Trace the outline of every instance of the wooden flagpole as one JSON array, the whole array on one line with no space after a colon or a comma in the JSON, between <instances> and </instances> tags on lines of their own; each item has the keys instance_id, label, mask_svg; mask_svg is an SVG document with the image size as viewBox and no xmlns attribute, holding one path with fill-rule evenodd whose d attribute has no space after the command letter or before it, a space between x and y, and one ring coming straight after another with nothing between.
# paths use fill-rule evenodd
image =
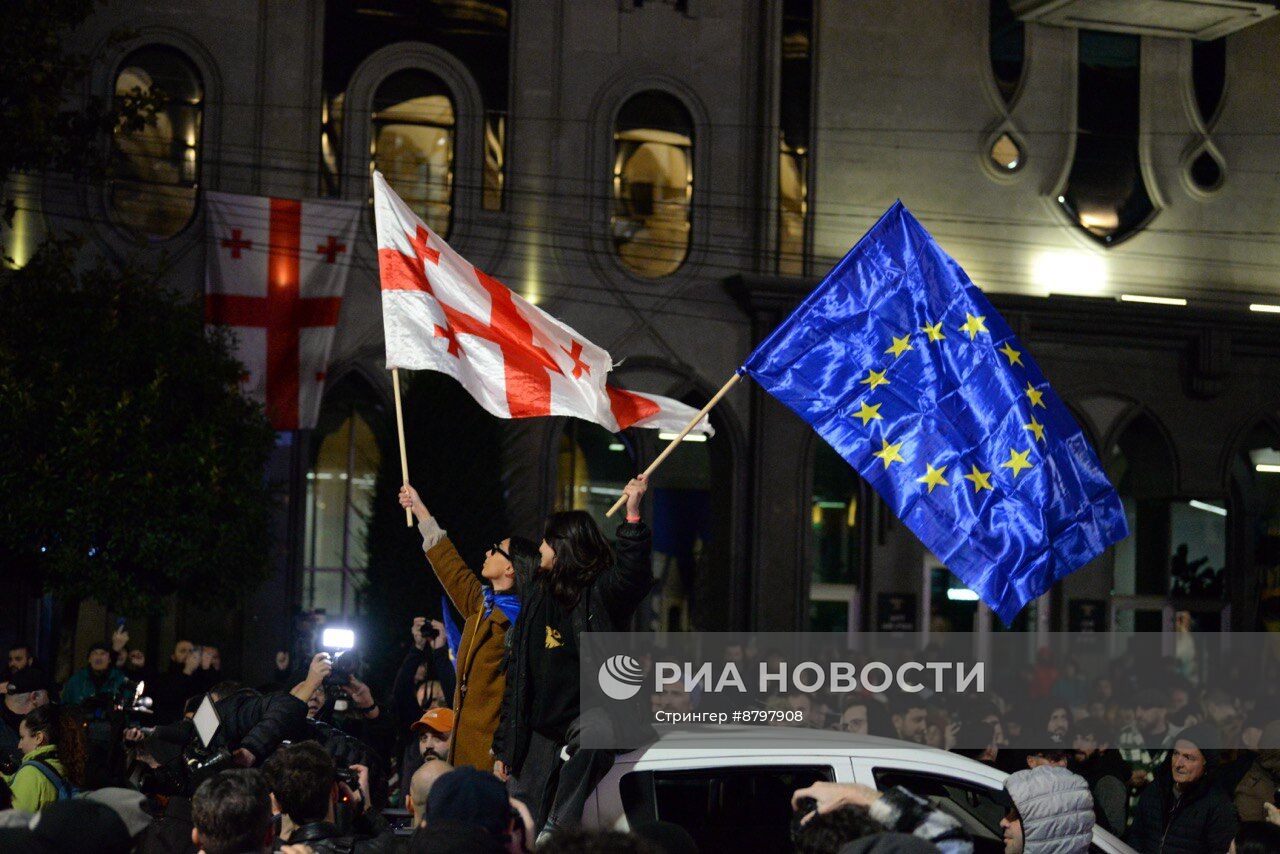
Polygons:
<instances>
[{"instance_id":1,"label":"wooden flagpole","mask_svg":"<svg viewBox=\"0 0 1280 854\"><path fill-rule=\"evenodd\" d=\"M741 374L735 372L733 376L727 381L702 409L669 444L657 458L643 471L643 476L649 476L675 449L684 438L705 418L707 414L740 379ZM611 517L625 503L626 495L619 497L607 512L605 517Z\"/></svg>"},{"instance_id":2,"label":"wooden flagpole","mask_svg":"<svg viewBox=\"0 0 1280 854\"><path fill-rule=\"evenodd\" d=\"M395 411L403 485L408 486L409 481L404 427L403 420L398 368L394 367L390 370L392 374ZM407 527L413 528L413 517L411 508L405 508L406 522Z\"/></svg>"}]
</instances>

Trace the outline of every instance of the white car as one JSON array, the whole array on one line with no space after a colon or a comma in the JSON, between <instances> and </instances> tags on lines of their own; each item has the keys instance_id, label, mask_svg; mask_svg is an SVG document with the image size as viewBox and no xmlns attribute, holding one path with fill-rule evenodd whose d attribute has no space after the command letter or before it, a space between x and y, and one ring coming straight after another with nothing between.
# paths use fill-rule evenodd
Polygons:
<instances>
[{"instance_id":1,"label":"white car","mask_svg":"<svg viewBox=\"0 0 1280 854\"><path fill-rule=\"evenodd\" d=\"M1000 822L1006 810L997 797L1008 774L961 756L932 748L904 747L903 742L884 738L781 727L724 726L664 735L652 746L621 755L586 804L583 820L587 826L623 829L652 820L670 821L688 830L703 852L734 851L790 852L791 793L816 781L855 782L883 790L900 784L958 819L973 838L977 854L1004 852ZM1133 854L1133 850L1110 833L1095 828L1091 851L1112 854Z\"/></svg>"}]
</instances>

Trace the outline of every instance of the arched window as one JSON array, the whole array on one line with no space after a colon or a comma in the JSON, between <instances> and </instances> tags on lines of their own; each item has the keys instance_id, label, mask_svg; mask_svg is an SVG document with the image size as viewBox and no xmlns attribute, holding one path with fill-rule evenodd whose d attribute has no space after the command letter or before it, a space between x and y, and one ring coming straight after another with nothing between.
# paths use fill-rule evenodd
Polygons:
<instances>
[{"instance_id":1,"label":"arched window","mask_svg":"<svg viewBox=\"0 0 1280 854\"><path fill-rule=\"evenodd\" d=\"M693 118L681 102L669 94L650 90L631 97L619 111L614 132L612 237L621 261L640 276L655 278L675 273L687 256L690 238L693 179Z\"/></svg>"},{"instance_id":2,"label":"arched window","mask_svg":"<svg viewBox=\"0 0 1280 854\"><path fill-rule=\"evenodd\" d=\"M1228 509L1222 497L1185 498L1178 495L1175 459L1163 435L1149 416L1139 415L1123 430L1108 462L1108 475L1121 496L1131 536L1114 546L1113 596L1117 613L1116 627L1125 631L1159 631L1170 626L1173 605L1193 611L1200 629L1216 631L1223 602Z\"/></svg>"},{"instance_id":3,"label":"arched window","mask_svg":"<svg viewBox=\"0 0 1280 854\"><path fill-rule=\"evenodd\" d=\"M824 442L819 442L814 457L811 508L808 629L812 631L843 632L849 631L862 570L862 547L859 520L864 492L861 479L854 469Z\"/></svg>"},{"instance_id":4,"label":"arched window","mask_svg":"<svg viewBox=\"0 0 1280 854\"><path fill-rule=\"evenodd\" d=\"M363 583L366 564L366 531L372 508L376 475L382 455L370 425L352 405L346 405L344 413L323 412L320 427L316 432L318 442L314 465L307 475L303 597L304 609L324 609L328 615L354 615L359 612L359 596Z\"/></svg>"},{"instance_id":5,"label":"arched window","mask_svg":"<svg viewBox=\"0 0 1280 854\"><path fill-rule=\"evenodd\" d=\"M114 221L141 239L162 241L179 233L191 219L196 206L200 167L201 128L204 93L201 77L193 64L180 51L165 45L151 45L130 53L121 65L115 81L114 94L119 106L131 99L146 99L155 105L155 117L140 128L121 123L113 133L112 156L113 176L109 186L109 207Z\"/></svg>"},{"instance_id":6,"label":"arched window","mask_svg":"<svg viewBox=\"0 0 1280 854\"><path fill-rule=\"evenodd\" d=\"M1233 525L1241 550L1238 566L1233 566L1232 576L1255 580L1258 593L1257 626L1243 625L1244 629L1264 629L1270 631L1280 631L1280 433L1268 424L1262 423L1254 427L1246 437L1232 464L1232 478L1235 488L1235 499L1232 503Z\"/></svg>"},{"instance_id":7,"label":"arched window","mask_svg":"<svg viewBox=\"0 0 1280 854\"><path fill-rule=\"evenodd\" d=\"M1142 175L1139 157L1140 38L1135 35L1083 30L1079 31L1079 51L1076 148L1067 183L1057 202L1083 231L1104 246L1113 246L1140 229L1155 212Z\"/></svg>"},{"instance_id":8,"label":"arched window","mask_svg":"<svg viewBox=\"0 0 1280 854\"><path fill-rule=\"evenodd\" d=\"M455 114L453 98L446 84L435 75L420 69L408 69L391 74L379 86L374 96L372 119L372 168L381 171L398 194L436 233L447 237L450 229L453 200L453 163L455 144Z\"/></svg>"}]
</instances>

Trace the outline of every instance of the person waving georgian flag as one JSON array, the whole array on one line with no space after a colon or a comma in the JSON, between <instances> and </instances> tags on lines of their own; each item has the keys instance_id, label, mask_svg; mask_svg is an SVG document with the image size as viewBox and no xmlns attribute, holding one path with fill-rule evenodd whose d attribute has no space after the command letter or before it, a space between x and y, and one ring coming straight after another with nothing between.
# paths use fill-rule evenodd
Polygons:
<instances>
[{"instance_id":1,"label":"person waving georgian flag","mask_svg":"<svg viewBox=\"0 0 1280 854\"><path fill-rule=\"evenodd\" d=\"M456 378L485 410L502 419L553 415L583 418L616 433L631 426L678 431L693 419L698 410L669 398L614 388L606 383L613 364L609 353L466 261L412 212L377 171L373 178L387 367L439 371ZM696 429L709 435L712 431L705 422Z\"/></svg>"}]
</instances>

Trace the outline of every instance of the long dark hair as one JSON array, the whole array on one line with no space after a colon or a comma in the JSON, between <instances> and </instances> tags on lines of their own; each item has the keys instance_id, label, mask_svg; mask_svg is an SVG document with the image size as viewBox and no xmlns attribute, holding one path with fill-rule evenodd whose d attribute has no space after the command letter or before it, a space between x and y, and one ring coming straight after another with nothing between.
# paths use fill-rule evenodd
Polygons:
<instances>
[{"instance_id":1,"label":"long dark hair","mask_svg":"<svg viewBox=\"0 0 1280 854\"><path fill-rule=\"evenodd\" d=\"M507 549L507 553L514 570L514 583L512 592L520 596L526 595L540 564L541 556L538 546L532 541L526 538L518 536L510 536Z\"/></svg>"},{"instance_id":2,"label":"long dark hair","mask_svg":"<svg viewBox=\"0 0 1280 854\"><path fill-rule=\"evenodd\" d=\"M77 709L49 703L31 711L22 721L31 735L44 733L45 743L56 746L56 755L64 770L66 779L74 786L82 788L85 782L86 748L85 723Z\"/></svg>"},{"instance_id":3,"label":"long dark hair","mask_svg":"<svg viewBox=\"0 0 1280 854\"><path fill-rule=\"evenodd\" d=\"M545 571L544 578L553 597L562 608L568 610L576 605L584 590L598 574L612 565L614 557L612 548L593 519L585 510L572 510L553 513L548 517L544 527L544 540L552 549L555 556L552 566Z\"/></svg>"}]
</instances>

